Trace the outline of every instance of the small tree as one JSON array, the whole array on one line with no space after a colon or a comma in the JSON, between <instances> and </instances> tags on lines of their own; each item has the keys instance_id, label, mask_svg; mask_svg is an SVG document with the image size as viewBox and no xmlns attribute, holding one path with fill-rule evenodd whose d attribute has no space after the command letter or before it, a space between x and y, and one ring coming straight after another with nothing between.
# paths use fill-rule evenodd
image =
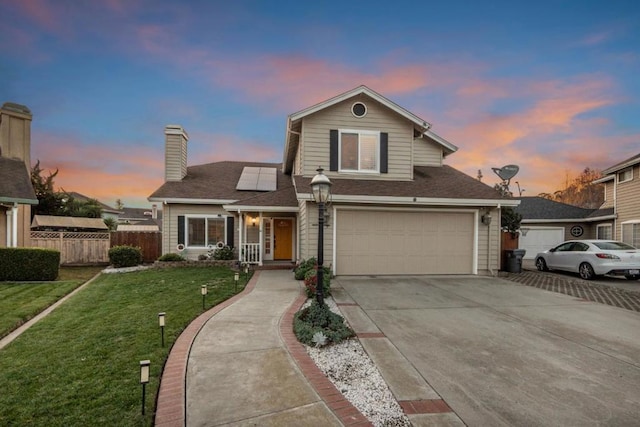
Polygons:
<instances>
[{"instance_id":1,"label":"small tree","mask_svg":"<svg viewBox=\"0 0 640 427\"><path fill-rule=\"evenodd\" d=\"M503 207L501 211L501 226L502 230L510 233L514 236L520 228L522 219L522 215L516 211L511 207Z\"/></svg>"},{"instance_id":2,"label":"small tree","mask_svg":"<svg viewBox=\"0 0 640 427\"><path fill-rule=\"evenodd\" d=\"M54 190L54 179L57 175L59 171L49 172L48 176L44 176L44 171L40 166L40 161L38 160L31 170L31 182L37 197L39 204L33 207L32 211L32 215L61 215L63 210L63 196Z\"/></svg>"}]
</instances>

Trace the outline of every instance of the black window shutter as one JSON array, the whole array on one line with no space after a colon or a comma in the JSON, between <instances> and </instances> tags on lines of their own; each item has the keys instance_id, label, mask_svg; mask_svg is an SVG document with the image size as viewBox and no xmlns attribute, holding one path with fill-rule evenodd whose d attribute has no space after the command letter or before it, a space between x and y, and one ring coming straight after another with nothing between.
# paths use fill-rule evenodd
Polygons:
<instances>
[{"instance_id":1,"label":"black window shutter","mask_svg":"<svg viewBox=\"0 0 640 427\"><path fill-rule=\"evenodd\" d=\"M380 136L380 173L388 173L388 133L381 133Z\"/></svg>"},{"instance_id":2,"label":"black window shutter","mask_svg":"<svg viewBox=\"0 0 640 427\"><path fill-rule=\"evenodd\" d=\"M183 216L178 216L178 244L185 244L185 217Z\"/></svg>"},{"instance_id":3,"label":"black window shutter","mask_svg":"<svg viewBox=\"0 0 640 427\"><path fill-rule=\"evenodd\" d=\"M226 240L226 244L232 248L234 247L234 218L233 216L229 216L228 218L227 216L227 222L226 227L227 225L226 234L227 232Z\"/></svg>"},{"instance_id":4,"label":"black window shutter","mask_svg":"<svg viewBox=\"0 0 640 427\"><path fill-rule=\"evenodd\" d=\"M338 154L339 150L338 143L338 130L333 130L333 128L330 132L330 171L338 171L339 167L338 162Z\"/></svg>"}]
</instances>

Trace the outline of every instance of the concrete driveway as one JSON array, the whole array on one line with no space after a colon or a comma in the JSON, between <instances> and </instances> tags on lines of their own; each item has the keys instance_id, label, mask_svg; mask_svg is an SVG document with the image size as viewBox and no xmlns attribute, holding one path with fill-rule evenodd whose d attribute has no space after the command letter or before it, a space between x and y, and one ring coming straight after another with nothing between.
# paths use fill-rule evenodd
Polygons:
<instances>
[{"instance_id":1,"label":"concrete driveway","mask_svg":"<svg viewBox=\"0 0 640 427\"><path fill-rule=\"evenodd\" d=\"M468 426L528 426L543 425L584 426L589 425L636 426L640 424L640 313L591 302L518 284L498 278L446 276L416 277L343 277L335 278L335 298L347 319L361 336L361 340L399 400L411 399L407 383L424 381ZM413 425L432 425L436 419L412 418ZM450 417L449 424L461 424Z\"/></svg>"}]
</instances>

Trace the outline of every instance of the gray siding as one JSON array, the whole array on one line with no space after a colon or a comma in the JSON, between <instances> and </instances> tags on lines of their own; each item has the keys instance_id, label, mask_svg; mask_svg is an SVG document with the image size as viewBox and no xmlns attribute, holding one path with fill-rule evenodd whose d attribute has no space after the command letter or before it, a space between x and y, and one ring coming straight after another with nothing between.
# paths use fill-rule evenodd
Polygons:
<instances>
[{"instance_id":1,"label":"gray siding","mask_svg":"<svg viewBox=\"0 0 640 427\"><path fill-rule=\"evenodd\" d=\"M313 176L318 166L322 166L329 178L339 176L345 178L362 179L365 175L359 174L341 174L329 171L329 133L331 129L344 129L365 130L385 132L389 134L388 147L388 174L367 175L365 179L398 180L410 180L412 176L412 156L413 126L411 122L399 116L380 104L364 95L345 101L311 115L303 119L302 134L302 174L306 176ZM361 118L354 117L351 113L351 105L357 101L361 101L367 105L367 114Z\"/></svg>"},{"instance_id":2,"label":"gray siding","mask_svg":"<svg viewBox=\"0 0 640 427\"><path fill-rule=\"evenodd\" d=\"M427 139L421 138L415 138L413 142L413 162L414 166L442 166L443 153L441 147L437 144Z\"/></svg>"},{"instance_id":3,"label":"gray siding","mask_svg":"<svg viewBox=\"0 0 640 427\"><path fill-rule=\"evenodd\" d=\"M614 188L615 186L614 181L609 181L604 183L604 190L605 200L602 206L600 207L605 208L610 208L614 207Z\"/></svg>"},{"instance_id":4,"label":"gray siding","mask_svg":"<svg viewBox=\"0 0 640 427\"><path fill-rule=\"evenodd\" d=\"M633 166L633 180L617 184L616 210L617 216L617 226L615 232L616 238L621 240L621 223L632 220L640 220L640 165Z\"/></svg>"}]
</instances>

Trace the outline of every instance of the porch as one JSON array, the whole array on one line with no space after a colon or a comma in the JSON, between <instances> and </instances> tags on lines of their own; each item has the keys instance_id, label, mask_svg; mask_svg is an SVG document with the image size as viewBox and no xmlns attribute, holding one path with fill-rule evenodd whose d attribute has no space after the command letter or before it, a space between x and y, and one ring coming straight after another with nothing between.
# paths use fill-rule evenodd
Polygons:
<instances>
[{"instance_id":1,"label":"porch","mask_svg":"<svg viewBox=\"0 0 640 427\"><path fill-rule=\"evenodd\" d=\"M239 224L239 249L238 258L240 262L262 267L285 268L293 268L297 259L297 217L295 213L289 212L273 212L252 211L248 212L238 212Z\"/></svg>"}]
</instances>

